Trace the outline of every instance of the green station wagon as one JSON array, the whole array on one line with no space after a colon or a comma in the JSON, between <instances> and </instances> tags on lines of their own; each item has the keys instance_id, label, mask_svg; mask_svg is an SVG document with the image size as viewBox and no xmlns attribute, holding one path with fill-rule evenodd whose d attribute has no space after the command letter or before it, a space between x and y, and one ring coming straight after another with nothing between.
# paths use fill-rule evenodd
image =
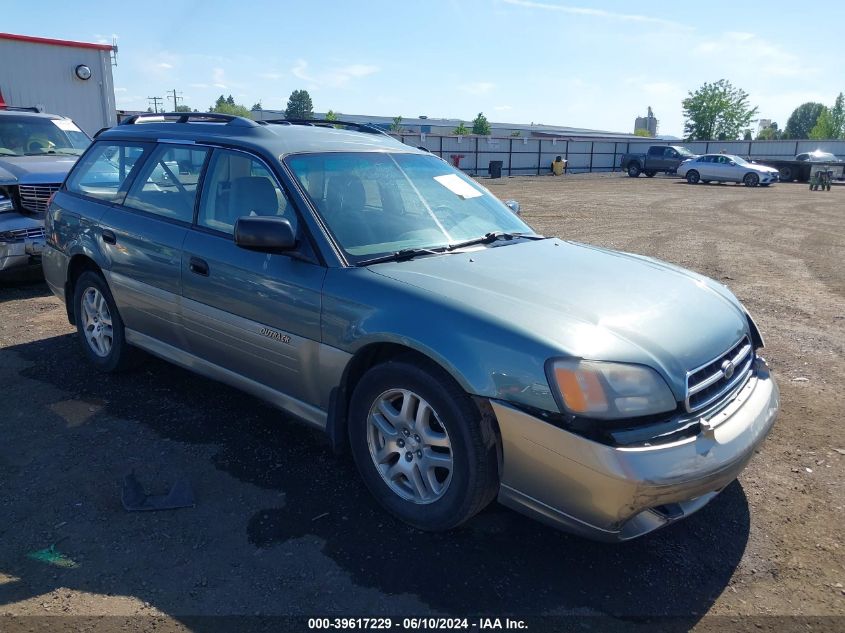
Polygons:
<instances>
[{"instance_id":1,"label":"green station wagon","mask_svg":"<svg viewBox=\"0 0 845 633\"><path fill-rule=\"evenodd\" d=\"M769 432L778 411L778 388L758 352L764 341L747 311L726 287L700 275L653 259L538 235L519 217L516 203L503 204L479 184L431 153L402 144L373 128L339 122L256 122L226 115L176 114L137 116L98 135L49 204L43 268L52 291L65 302L87 359L103 372L126 369L137 348L271 402L289 415L325 431L336 450L350 449L365 484L383 507L407 523L425 530L445 530L463 523L496 498L505 505L577 534L609 541L629 540L691 514L735 479Z\"/></svg>"}]
</instances>

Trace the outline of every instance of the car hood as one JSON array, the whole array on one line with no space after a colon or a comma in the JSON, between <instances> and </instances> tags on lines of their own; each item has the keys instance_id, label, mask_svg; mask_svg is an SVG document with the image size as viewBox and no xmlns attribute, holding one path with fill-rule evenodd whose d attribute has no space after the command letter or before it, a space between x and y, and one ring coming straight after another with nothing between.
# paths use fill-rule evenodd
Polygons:
<instances>
[{"instance_id":1,"label":"car hood","mask_svg":"<svg viewBox=\"0 0 845 633\"><path fill-rule=\"evenodd\" d=\"M768 166L755 163L751 163L751 166L757 171L767 173L779 173L779 169Z\"/></svg>"},{"instance_id":2,"label":"car hood","mask_svg":"<svg viewBox=\"0 0 845 633\"><path fill-rule=\"evenodd\" d=\"M77 157L65 155L39 155L37 156L0 156L0 184L50 184L63 182L67 174L76 162Z\"/></svg>"},{"instance_id":3,"label":"car hood","mask_svg":"<svg viewBox=\"0 0 845 633\"><path fill-rule=\"evenodd\" d=\"M430 292L439 301L447 302L547 345L552 355L647 364L661 372L679 397L683 394L686 372L712 360L733 345L749 328L741 303L724 286L700 275L654 259L556 239L548 239L479 249L473 251L370 266L373 272Z\"/></svg>"}]
</instances>

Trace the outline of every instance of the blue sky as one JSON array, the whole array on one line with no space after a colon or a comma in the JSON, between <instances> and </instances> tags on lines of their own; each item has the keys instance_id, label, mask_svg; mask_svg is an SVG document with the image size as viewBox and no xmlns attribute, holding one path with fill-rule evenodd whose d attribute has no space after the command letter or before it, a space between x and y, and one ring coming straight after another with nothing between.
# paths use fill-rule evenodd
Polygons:
<instances>
[{"instance_id":1,"label":"blue sky","mask_svg":"<svg viewBox=\"0 0 845 633\"><path fill-rule=\"evenodd\" d=\"M824 2L823 21L811 18L808 3L786 2L749 3L737 1L659 2L602 2L542 0L487 0L404 2L374 0L366 2L228 2L181 0L152 3L78 2L68 3L4 2L2 31L84 41L118 41L119 55L114 75L118 108L146 109L148 97L177 88L190 106L205 110L221 92L248 106L260 100L266 108L283 109L291 90L303 88L311 93L315 109L361 114L472 118L481 110L493 121L566 125L631 132L634 118L652 105L663 133L682 135L681 99L704 82L726 78L749 92L762 117L775 119L783 127L793 107L813 99L829 104L845 86L845 70L838 50L845 21L845 4Z\"/></svg>"}]
</instances>

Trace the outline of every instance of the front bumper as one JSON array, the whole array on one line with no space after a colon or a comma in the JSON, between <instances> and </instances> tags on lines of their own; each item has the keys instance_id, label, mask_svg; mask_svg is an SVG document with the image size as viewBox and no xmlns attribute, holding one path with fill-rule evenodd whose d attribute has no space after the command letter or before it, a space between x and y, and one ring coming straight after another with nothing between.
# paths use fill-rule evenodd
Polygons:
<instances>
[{"instance_id":1,"label":"front bumper","mask_svg":"<svg viewBox=\"0 0 845 633\"><path fill-rule=\"evenodd\" d=\"M772 427L779 408L779 391L763 360L757 359L754 374L729 403L707 419L710 429L695 436L663 445L628 448L607 446L561 429L502 402L492 401L502 437L502 471L499 501L512 508L560 528L597 540L622 541L640 536L689 515L705 505L738 476Z\"/></svg>"},{"instance_id":2,"label":"front bumper","mask_svg":"<svg viewBox=\"0 0 845 633\"><path fill-rule=\"evenodd\" d=\"M4 271L17 268L33 265L39 265L45 242L43 235L42 237L11 241L0 241L0 271Z\"/></svg>"}]
</instances>

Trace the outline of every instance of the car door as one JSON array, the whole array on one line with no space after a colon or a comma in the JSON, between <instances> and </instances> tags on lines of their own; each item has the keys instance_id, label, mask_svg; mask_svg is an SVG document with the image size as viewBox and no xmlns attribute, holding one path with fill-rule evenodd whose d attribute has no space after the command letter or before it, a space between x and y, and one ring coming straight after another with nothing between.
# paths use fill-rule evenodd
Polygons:
<instances>
[{"instance_id":1,"label":"car door","mask_svg":"<svg viewBox=\"0 0 845 633\"><path fill-rule=\"evenodd\" d=\"M701 179L704 180L715 180L716 177L713 160L713 156L701 156L696 160L693 168L698 171Z\"/></svg>"},{"instance_id":2,"label":"car door","mask_svg":"<svg viewBox=\"0 0 845 633\"><path fill-rule=\"evenodd\" d=\"M262 158L236 150L216 149L209 162L195 224L188 233L182 255L182 314L190 352L216 368L231 372L228 377L253 392L255 384L268 387L287 398L280 404L307 419L314 416L302 403L324 409L328 406L316 367L321 349L320 336L321 289L326 270L314 257L289 196ZM303 252L296 256L248 251L237 246L232 237L238 216L273 215L285 217L301 235Z\"/></svg>"},{"instance_id":3,"label":"car door","mask_svg":"<svg viewBox=\"0 0 845 633\"><path fill-rule=\"evenodd\" d=\"M729 156L721 155L717 157L718 162L717 166L721 181L722 180L730 182L736 181L737 182L741 180L741 176L742 170Z\"/></svg>"},{"instance_id":4,"label":"car door","mask_svg":"<svg viewBox=\"0 0 845 633\"><path fill-rule=\"evenodd\" d=\"M102 248L109 260L108 280L131 341L133 336L148 337L162 343L181 348L185 347L180 320L181 276L182 245L193 218L199 174L209 150L188 145L158 144L140 165L122 204L112 206L100 220Z\"/></svg>"}]
</instances>

